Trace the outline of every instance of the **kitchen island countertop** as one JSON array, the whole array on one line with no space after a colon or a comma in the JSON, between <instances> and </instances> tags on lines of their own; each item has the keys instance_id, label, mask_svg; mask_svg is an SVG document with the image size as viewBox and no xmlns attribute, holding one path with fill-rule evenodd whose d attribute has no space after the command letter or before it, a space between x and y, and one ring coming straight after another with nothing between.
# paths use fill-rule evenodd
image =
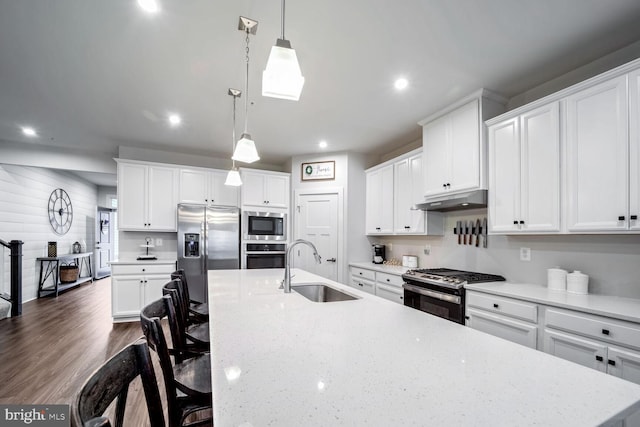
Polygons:
<instances>
[{"instance_id":1,"label":"kitchen island countertop","mask_svg":"<svg viewBox=\"0 0 640 427\"><path fill-rule=\"evenodd\" d=\"M383 299L296 269L292 270L293 283L322 281L359 297L356 301L314 303L295 292L286 295L278 287L283 276L283 269L264 270L209 270L209 293L214 420L216 426L455 426L584 426L609 425L640 409L640 386L561 359Z\"/></svg>"}]
</instances>

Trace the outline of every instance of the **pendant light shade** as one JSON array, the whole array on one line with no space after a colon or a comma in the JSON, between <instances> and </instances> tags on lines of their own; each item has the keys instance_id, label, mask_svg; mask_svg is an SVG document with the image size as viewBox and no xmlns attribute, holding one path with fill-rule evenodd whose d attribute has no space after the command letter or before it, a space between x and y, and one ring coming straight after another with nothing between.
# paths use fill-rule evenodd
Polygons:
<instances>
[{"instance_id":1,"label":"pendant light shade","mask_svg":"<svg viewBox=\"0 0 640 427\"><path fill-rule=\"evenodd\" d=\"M282 39L278 39L276 45L272 47L266 68L263 73L262 82L262 95L269 97L299 101L305 78L302 75L295 50L290 47L290 42Z\"/></svg>"},{"instance_id":2,"label":"pendant light shade","mask_svg":"<svg viewBox=\"0 0 640 427\"><path fill-rule=\"evenodd\" d=\"M239 173L237 169L234 168L228 172L226 179L224 184L230 186L241 186L243 183Z\"/></svg>"},{"instance_id":3,"label":"pendant light shade","mask_svg":"<svg viewBox=\"0 0 640 427\"><path fill-rule=\"evenodd\" d=\"M291 48L291 43L285 37L285 0L282 0L281 17L281 37L277 39L276 45L272 47L262 79L262 96L271 97L298 101L304 84L305 79L302 75L295 50Z\"/></svg>"},{"instance_id":4,"label":"pendant light shade","mask_svg":"<svg viewBox=\"0 0 640 427\"><path fill-rule=\"evenodd\" d=\"M260 159L253 140L251 139L251 135L247 133L243 133L240 140L236 143L236 147L232 157L233 160L242 162L247 163L252 163Z\"/></svg>"}]
</instances>

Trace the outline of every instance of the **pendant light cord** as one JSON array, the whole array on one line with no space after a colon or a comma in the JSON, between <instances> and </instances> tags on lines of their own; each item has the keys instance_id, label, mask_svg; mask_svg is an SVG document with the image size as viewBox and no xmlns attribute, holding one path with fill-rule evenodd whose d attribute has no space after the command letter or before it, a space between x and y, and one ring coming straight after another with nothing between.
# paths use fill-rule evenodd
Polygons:
<instances>
[{"instance_id":1,"label":"pendant light cord","mask_svg":"<svg viewBox=\"0 0 640 427\"><path fill-rule=\"evenodd\" d=\"M236 103L237 95L233 95L233 119L232 140L232 156L235 150L236 130ZM235 160L232 158L232 170L235 170L236 168L235 164Z\"/></svg>"},{"instance_id":2,"label":"pendant light cord","mask_svg":"<svg viewBox=\"0 0 640 427\"><path fill-rule=\"evenodd\" d=\"M285 40L285 0L282 0L281 17L281 31L282 35L281 39L284 40Z\"/></svg>"},{"instance_id":3,"label":"pendant light cord","mask_svg":"<svg viewBox=\"0 0 640 427\"><path fill-rule=\"evenodd\" d=\"M244 133L248 133L247 128L248 130L248 109L249 87L249 28L246 31L246 68L245 91L245 124Z\"/></svg>"}]
</instances>

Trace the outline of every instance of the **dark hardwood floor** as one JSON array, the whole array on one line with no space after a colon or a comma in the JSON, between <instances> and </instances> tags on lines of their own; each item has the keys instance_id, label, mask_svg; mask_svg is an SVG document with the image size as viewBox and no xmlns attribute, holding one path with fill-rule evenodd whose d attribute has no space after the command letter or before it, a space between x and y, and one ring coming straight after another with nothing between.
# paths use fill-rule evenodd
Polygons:
<instances>
[{"instance_id":1,"label":"dark hardwood floor","mask_svg":"<svg viewBox=\"0 0 640 427\"><path fill-rule=\"evenodd\" d=\"M38 299L23 304L23 316L0 320L0 404L69 404L85 380L107 359L128 344L143 336L138 322L113 324L111 317L111 302L110 277L68 291L55 298ZM139 379L130 387L126 417L132 425L148 425L145 403ZM160 367L156 364L156 372L163 395Z\"/></svg>"}]
</instances>

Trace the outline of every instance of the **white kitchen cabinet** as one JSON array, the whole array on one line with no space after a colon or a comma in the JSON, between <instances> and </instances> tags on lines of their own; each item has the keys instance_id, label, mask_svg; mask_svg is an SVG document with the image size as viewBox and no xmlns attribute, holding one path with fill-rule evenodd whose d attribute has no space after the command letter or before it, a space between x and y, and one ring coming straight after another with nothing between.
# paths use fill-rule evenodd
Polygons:
<instances>
[{"instance_id":1,"label":"white kitchen cabinet","mask_svg":"<svg viewBox=\"0 0 640 427\"><path fill-rule=\"evenodd\" d=\"M350 266L350 278L349 285L355 288L362 290L380 297L400 304L404 304L404 290L402 286L404 282L400 274L377 271L372 269Z\"/></svg>"},{"instance_id":2,"label":"white kitchen cabinet","mask_svg":"<svg viewBox=\"0 0 640 427\"><path fill-rule=\"evenodd\" d=\"M629 127L630 131L629 138L629 217L629 228L632 230L640 231L640 220L638 219L640 215L640 69L631 72L628 76L629 92Z\"/></svg>"},{"instance_id":3,"label":"white kitchen cabinet","mask_svg":"<svg viewBox=\"0 0 640 427\"><path fill-rule=\"evenodd\" d=\"M567 230L571 232L624 230L628 228L629 201L629 153L627 87L627 75L622 75L589 87L567 97L564 102L566 109L566 168L567 190Z\"/></svg>"},{"instance_id":4,"label":"white kitchen cabinet","mask_svg":"<svg viewBox=\"0 0 640 427\"><path fill-rule=\"evenodd\" d=\"M350 281L350 286L355 288L366 292L375 295L375 282L367 279L355 276L351 276Z\"/></svg>"},{"instance_id":5,"label":"white kitchen cabinet","mask_svg":"<svg viewBox=\"0 0 640 427\"><path fill-rule=\"evenodd\" d=\"M414 204L422 202L423 184L422 152L420 152L393 164L394 172L394 213L393 217L394 227L395 234L425 234L425 212L413 208Z\"/></svg>"},{"instance_id":6,"label":"white kitchen cabinet","mask_svg":"<svg viewBox=\"0 0 640 427\"><path fill-rule=\"evenodd\" d=\"M133 321L138 320L141 309L148 304L162 297L162 287L170 281L170 275L175 269L175 261L147 263L121 263L112 265L112 276L111 280L112 292L112 317L114 322Z\"/></svg>"},{"instance_id":7,"label":"white kitchen cabinet","mask_svg":"<svg viewBox=\"0 0 640 427\"><path fill-rule=\"evenodd\" d=\"M250 206L272 208L279 208L288 209L289 205L290 191L290 178L289 174L274 172L267 172L245 169L241 169L241 175L243 182L241 189L241 194L242 206Z\"/></svg>"},{"instance_id":8,"label":"white kitchen cabinet","mask_svg":"<svg viewBox=\"0 0 640 427\"><path fill-rule=\"evenodd\" d=\"M425 201L445 195L479 189L486 189L486 167L485 120L503 111L506 100L482 89L441 112L418 123L423 127L423 200Z\"/></svg>"},{"instance_id":9,"label":"white kitchen cabinet","mask_svg":"<svg viewBox=\"0 0 640 427\"><path fill-rule=\"evenodd\" d=\"M537 338L538 332L537 317L538 306L534 303L471 291L466 291L466 305L465 309L466 325L470 327L508 340L535 349L537 348Z\"/></svg>"},{"instance_id":10,"label":"white kitchen cabinet","mask_svg":"<svg viewBox=\"0 0 640 427\"><path fill-rule=\"evenodd\" d=\"M640 384L640 325L614 319L566 310L551 308L547 308L545 315L544 342L544 351L557 356L610 374Z\"/></svg>"},{"instance_id":11,"label":"white kitchen cabinet","mask_svg":"<svg viewBox=\"0 0 640 427\"><path fill-rule=\"evenodd\" d=\"M176 231L177 179L177 168L142 163L118 161L118 209L119 229L123 231Z\"/></svg>"},{"instance_id":12,"label":"white kitchen cabinet","mask_svg":"<svg viewBox=\"0 0 640 427\"><path fill-rule=\"evenodd\" d=\"M423 170L421 149L417 149L371 168L366 171L366 211L365 215L366 233L370 235L403 235L407 234L422 235L440 235L444 234L443 223L443 215L437 212L427 212L414 209L414 204L422 202L422 178Z\"/></svg>"},{"instance_id":13,"label":"white kitchen cabinet","mask_svg":"<svg viewBox=\"0 0 640 427\"><path fill-rule=\"evenodd\" d=\"M489 151L489 198L488 202L489 214L489 231L494 234L512 234L536 232L544 232L548 233L560 231L560 143L559 102L552 103L522 113L517 116L489 125L488 129Z\"/></svg>"},{"instance_id":14,"label":"white kitchen cabinet","mask_svg":"<svg viewBox=\"0 0 640 427\"><path fill-rule=\"evenodd\" d=\"M184 203L205 204L211 206L239 206L239 187L223 185L226 179L227 172L223 171L196 169L180 169L179 186L179 197L180 203Z\"/></svg>"},{"instance_id":15,"label":"white kitchen cabinet","mask_svg":"<svg viewBox=\"0 0 640 427\"><path fill-rule=\"evenodd\" d=\"M393 234L393 209L394 171L393 164L371 171L366 171L366 210L365 214L366 234Z\"/></svg>"}]
</instances>

